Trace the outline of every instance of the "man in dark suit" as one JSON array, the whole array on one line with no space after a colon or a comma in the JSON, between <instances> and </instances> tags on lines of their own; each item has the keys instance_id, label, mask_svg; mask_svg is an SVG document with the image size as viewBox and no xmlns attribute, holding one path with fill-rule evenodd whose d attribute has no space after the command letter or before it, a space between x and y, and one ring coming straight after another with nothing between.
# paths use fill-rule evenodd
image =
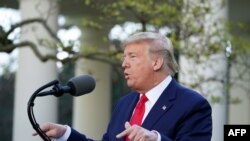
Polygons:
<instances>
[{"instance_id":1,"label":"man in dark suit","mask_svg":"<svg viewBox=\"0 0 250 141\"><path fill-rule=\"evenodd\" d=\"M212 134L212 128L211 107L205 98L196 92L183 86L176 82L172 76L177 72L177 65L174 56L172 44L168 38L157 33L149 32L140 32L131 36L123 42L124 53L122 66L124 69L124 75L127 81L128 86L135 90L119 100L112 114L112 116L106 132L103 136L103 141L126 141L130 140L137 141L210 141ZM51 123L46 123L40 128L49 136L54 138L58 141L79 141L90 140L86 136L67 126ZM143 104L138 104L142 97L147 97ZM142 105L143 108L134 108L138 105Z\"/></svg>"}]
</instances>

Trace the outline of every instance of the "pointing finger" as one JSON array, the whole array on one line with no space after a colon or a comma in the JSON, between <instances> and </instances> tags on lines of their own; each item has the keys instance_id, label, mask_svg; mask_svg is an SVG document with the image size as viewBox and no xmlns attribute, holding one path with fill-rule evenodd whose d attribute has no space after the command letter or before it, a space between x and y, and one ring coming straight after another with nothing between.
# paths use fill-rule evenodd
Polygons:
<instances>
[{"instance_id":1,"label":"pointing finger","mask_svg":"<svg viewBox=\"0 0 250 141\"><path fill-rule=\"evenodd\" d=\"M116 138L121 138L127 135L127 133L128 135L130 131L129 130L129 129L131 126L129 122L126 122L125 125L125 130L122 132L116 135Z\"/></svg>"}]
</instances>

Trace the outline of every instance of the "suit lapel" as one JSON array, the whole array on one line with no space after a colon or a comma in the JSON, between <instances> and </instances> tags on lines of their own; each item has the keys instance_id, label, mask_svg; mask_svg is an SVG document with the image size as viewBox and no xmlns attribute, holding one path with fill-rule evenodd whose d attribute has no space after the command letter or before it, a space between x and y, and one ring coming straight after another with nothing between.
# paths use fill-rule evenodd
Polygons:
<instances>
[{"instance_id":1,"label":"suit lapel","mask_svg":"<svg viewBox=\"0 0 250 141\"><path fill-rule=\"evenodd\" d=\"M139 93L135 92L135 93L132 99L129 99L131 100L127 102L126 107L128 110L125 110L128 112L124 113L124 118L125 116L124 120L125 119L124 123L127 121L129 121L131 116L132 116L133 111L139 99Z\"/></svg>"},{"instance_id":2,"label":"suit lapel","mask_svg":"<svg viewBox=\"0 0 250 141\"><path fill-rule=\"evenodd\" d=\"M126 96L128 97L123 100L121 100L122 103L118 105L120 106L116 108L119 110L117 115L119 116L117 117L115 117L112 125L114 125L115 126L111 128L114 129L111 131L110 140L113 141L124 141L125 139L126 138L117 139L115 136L119 133L120 133L125 130L125 128L124 126L126 121L129 121L133 111L136 104L139 99L139 94L137 92L133 92L129 94Z\"/></svg>"},{"instance_id":3,"label":"suit lapel","mask_svg":"<svg viewBox=\"0 0 250 141\"><path fill-rule=\"evenodd\" d=\"M142 126L147 129L151 129L154 124L170 109L173 105L173 101L176 97L175 87L176 83L174 79L173 79L169 85L164 91L159 98L148 114L143 123Z\"/></svg>"}]
</instances>

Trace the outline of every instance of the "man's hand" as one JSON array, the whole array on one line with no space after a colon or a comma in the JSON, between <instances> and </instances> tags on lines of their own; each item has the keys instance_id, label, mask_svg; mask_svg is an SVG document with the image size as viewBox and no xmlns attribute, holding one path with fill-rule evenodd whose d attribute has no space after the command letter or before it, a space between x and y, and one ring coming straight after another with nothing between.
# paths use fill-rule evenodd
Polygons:
<instances>
[{"instance_id":1,"label":"man's hand","mask_svg":"<svg viewBox=\"0 0 250 141\"><path fill-rule=\"evenodd\" d=\"M157 141L158 136L157 133L147 130L137 125L133 125L131 126L129 122L126 122L125 125L125 130L117 135L116 137L118 138L122 138L123 137L128 136L128 138L132 141Z\"/></svg>"},{"instance_id":2,"label":"man's hand","mask_svg":"<svg viewBox=\"0 0 250 141\"><path fill-rule=\"evenodd\" d=\"M68 129L63 125L52 123L47 122L41 125L41 129L48 137L57 138L61 137L66 131ZM32 135L35 136L39 134L37 132L33 132Z\"/></svg>"}]
</instances>

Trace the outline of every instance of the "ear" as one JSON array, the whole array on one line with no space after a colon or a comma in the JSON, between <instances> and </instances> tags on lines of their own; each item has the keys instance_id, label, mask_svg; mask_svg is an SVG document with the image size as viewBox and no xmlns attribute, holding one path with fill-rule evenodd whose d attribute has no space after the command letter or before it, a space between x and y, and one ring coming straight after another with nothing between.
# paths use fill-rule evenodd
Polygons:
<instances>
[{"instance_id":1,"label":"ear","mask_svg":"<svg viewBox=\"0 0 250 141\"><path fill-rule=\"evenodd\" d=\"M162 68L163 64L163 62L164 62L162 57L157 57L155 61L153 63L153 70L156 71L160 70Z\"/></svg>"}]
</instances>

